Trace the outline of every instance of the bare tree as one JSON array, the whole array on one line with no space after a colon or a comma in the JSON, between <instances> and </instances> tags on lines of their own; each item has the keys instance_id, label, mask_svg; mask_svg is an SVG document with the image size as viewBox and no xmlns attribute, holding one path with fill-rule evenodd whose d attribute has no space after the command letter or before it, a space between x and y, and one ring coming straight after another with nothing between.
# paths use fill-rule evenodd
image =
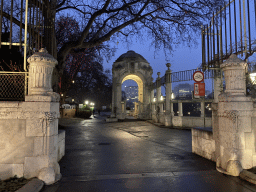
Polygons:
<instances>
[{"instance_id":1,"label":"bare tree","mask_svg":"<svg viewBox=\"0 0 256 192\"><path fill-rule=\"evenodd\" d=\"M83 0L32 0L31 3L40 8L43 13L45 26L44 31L44 46L57 58L58 62L57 70L59 75L63 74L66 64L65 59L69 53L76 49L88 49L93 47L102 45L119 34L119 38L124 37L124 39L134 36L145 36L146 33L148 39L152 39L152 42L156 49L162 47L171 51L175 44L183 42L191 42L194 38L194 32L199 30L202 23L210 17L213 10L223 4L224 0L103 0L95 0L91 1ZM76 37L67 41L59 48L57 46L55 28L55 19L66 14L75 18L79 25L79 32ZM60 78L55 78L56 81Z\"/></svg>"}]
</instances>

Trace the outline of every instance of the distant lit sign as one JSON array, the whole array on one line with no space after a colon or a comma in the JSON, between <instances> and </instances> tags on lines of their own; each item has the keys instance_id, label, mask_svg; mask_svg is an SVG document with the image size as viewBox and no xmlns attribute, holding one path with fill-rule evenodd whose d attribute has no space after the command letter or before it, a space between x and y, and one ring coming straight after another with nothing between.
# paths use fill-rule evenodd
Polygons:
<instances>
[{"instance_id":1,"label":"distant lit sign","mask_svg":"<svg viewBox=\"0 0 256 192\"><path fill-rule=\"evenodd\" d=\"M205 96L205 83L194 83L194 94L195 98L197 96Z\"/></svg>"},{"instance_id":2,"label":"distant lit sign","mask_svg":"<svg viewBox=\"0 0 256 192\"><path fill-rule=\"evenodd\" d=\"M83 104L79 104L79 108L83 108Z\"/></svg>"}]
</instances>

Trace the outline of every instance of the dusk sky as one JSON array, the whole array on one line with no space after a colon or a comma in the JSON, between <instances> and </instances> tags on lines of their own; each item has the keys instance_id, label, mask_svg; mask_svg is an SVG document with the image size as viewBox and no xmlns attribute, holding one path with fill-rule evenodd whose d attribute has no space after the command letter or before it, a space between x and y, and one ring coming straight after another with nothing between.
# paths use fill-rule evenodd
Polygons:
<instances>
[{"instance_id":1,"label":"dusk sky","mask_svg":"<svg viewBox=\"0 0 256 192\"><path fill-rule=\"evenodd\" d=\"M112 66L116 59L123 54L130 50L132 50L141 55L147 60L153 69L153 78L155 82L155 80L157 76L157 72L161 72L161 77L164 75L167 68L166 65L167 62L171 63L171 70L174 72L186 70L193 69L197 68L200 65L201 61L201 42L202 41L198 40L198 44L196 48L190 48L186 46L182 45L176 48L173 49L177 51L175 51L170 55L166 58L163 50L159 51L155 54L155 50L154 47L150 46L150 41L143 43L145 44L137 43L135 42L134 44L128 47L127 48L127 44L123 43L120 42L118 45L114 45L117 49L114 56L108 62L104 59L104 69L112 69Z\"/></svg>"},{"instance_id":2,"label":"dusk sky","mask_svg":"<svg viewBox=\"0 0 256 192\"><path fill-rule=\"evenodd\" d=\"M112 66L116 59L128 51L132 50L141 55L148 61L153 70L153 81L155 82L157 76L157 72L161 72L161 77L164 75L166 70L167 70L166 63L171 63L171 68L172 72L184 71L185 70L196 69L200 65L201 61L201 40L199 37L198 41L198 45L191 48L187 46L181 44L176 49L174 46L174 52L166 58L163 50L159 51L155 54L155 48L150 45L150 41L142 43L135 42L130 46L128 48L126 43L119 43L118 45L113 43L113 46L117 49L114 56L107 62L105 59L103 65L105 69L111 69L112 71ZM123 83L123 86L137 86L136 82L128 80ZM183 83L188 83L192 84L195 82L180 82ZM178 84L174 83L173 88Z\"/></svg>"}]
</instances>

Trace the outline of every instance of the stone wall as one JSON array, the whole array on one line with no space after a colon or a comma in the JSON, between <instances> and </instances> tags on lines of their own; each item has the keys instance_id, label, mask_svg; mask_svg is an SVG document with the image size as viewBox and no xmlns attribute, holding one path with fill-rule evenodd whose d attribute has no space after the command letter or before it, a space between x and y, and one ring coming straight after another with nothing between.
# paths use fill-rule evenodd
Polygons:
<instances>
[{"instance_id":1,"label":"stone wall","mask_svg":"<svg viewBox=\"0 0 256 192\"><path fill-rule=\"evenodd\" d=\"M60 109L60 117L63 118L74 118L76 114L76 109Z\"/></svg>"},{"instance_id":2,"label":"stone wall","mask_svg":"<svg viewBox=\"0 0 256 192\"><path fill-rule=\"evenodd\" d=\"M174 127L211 127L212 125L212 118L210 117L204 117L206 118L200 117L182 116L174 116L170 117L167 118L170 118L171 124ZM165 124L166 119L166 115L162 114L159 119L160 119L160 123ZM155 122L157 121L153 118L151 119Z\"/></svg>"},{"instance_id":3,"label":"stone wall","mask_svg":"<svg viewBox=\"0 0 256 192\"><path fill-rule=\"evenodd\" d=\"M59 102L53 102L0 102L0 173L0 179L6 179L15 175L19 177L25 176L26 178L37 177L40 169L50 165L51 163L47 159L51 160L53 165L56 157L57 160L57 151L59 147L62 154L65 149L65 132L62 133L60 138L58 134L58 118ZM59 172L58 164L51 166L55 167L56 171ZM60 159L62 155L60 155L59 158Z\"/></svg>"},{"instance_id":4,"label":"stone wall","mask_svg":"<svg viewBox=\"0 0 256 192\"><path fill-rule=\"evenodd\" d=\"M211 128L203 128L201 129L197 128L193 128L191 129L192 139L192 152L212 161L216 161L215 150L215 141L213 138L213 134Z\"/></svg>"}]
</instances>

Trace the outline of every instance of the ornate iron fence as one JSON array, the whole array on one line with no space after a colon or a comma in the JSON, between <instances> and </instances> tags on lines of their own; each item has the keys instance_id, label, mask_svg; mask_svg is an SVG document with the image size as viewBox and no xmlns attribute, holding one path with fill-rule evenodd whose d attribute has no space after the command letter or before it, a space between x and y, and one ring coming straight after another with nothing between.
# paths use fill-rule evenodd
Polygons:
<instances>
[{"instance_id":1,"label":"ornate iron fence","mask_svg":"<svg viewBox=\"0 0 256 192\"><path fill-rule=\"evenodd\" d=\"M28 72L0 72L0 101L25 101L25 95L27 94L28 76Z\"/></svg>"},{"instance_id":2,"label":"ornate iron fence","mask_svg":"<svg viewBox=\"0 0 256 192\"><path fill-rule=\"evenodd\" d=\"M28 76L27 67L27 56L32 54L43 46L43 39L44 29L46 28L45 23L44 13L47 6L43 0L11 0L7 1L3 0L0 0L0 55L1 53L0 62L0 101L24 101L27 93Z\"/></svg>"},{"instance_id":3,"label":"ornate iron fence","mask_svg":"<svg viewBox=\"0 0 256 192\"><path fill-rule=\"evenodd\" d=\"M229 0L227 4L225 4L217 10L213 11L213 15L211 20L209 24L202 26L202 65L204 69L211 68L219 68L219 65L225 60L232 54L236 54L244 60L250 57L256 50L255 42L256 42L255 30L256 26L256 1L244 0Z\"/></svg>"}]
</instances>

